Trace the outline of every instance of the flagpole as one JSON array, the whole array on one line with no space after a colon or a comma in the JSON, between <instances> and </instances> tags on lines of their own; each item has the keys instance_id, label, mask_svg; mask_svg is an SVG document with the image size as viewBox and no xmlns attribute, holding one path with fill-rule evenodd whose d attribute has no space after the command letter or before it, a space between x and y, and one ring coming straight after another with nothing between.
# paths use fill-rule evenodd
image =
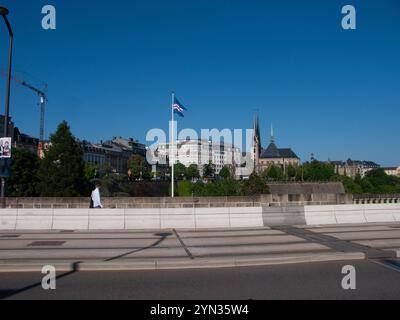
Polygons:
<instances>
[{"instance_id":1,"label":"flagpole","mask_svg":"<svg viewBox=\"0 0 400 320\"><path fill-rule=\"evenodd\" d=\"M171 197L174 198L174 169L175 155L174 148L175 144L174 129L174 92L172 94L171 113L172 123L171 144L171 150L172 150L170 158L171 158L172 165L171 172Z\"/></svg>"}]
</instances>

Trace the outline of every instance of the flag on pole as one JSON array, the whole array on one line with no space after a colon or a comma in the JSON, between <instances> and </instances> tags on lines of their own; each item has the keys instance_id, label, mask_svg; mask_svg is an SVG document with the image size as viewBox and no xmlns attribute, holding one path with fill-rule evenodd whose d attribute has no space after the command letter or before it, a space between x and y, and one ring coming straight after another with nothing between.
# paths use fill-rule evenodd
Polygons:
<instances>
[{"instance_id":1,"label":"flag on pole","mask_svg":"<svg viewBox=\"0 0 400 320\"><path fill-rule=\"evenodd\" d=\"M173 106L174 113L180 116L180 117L184 117L184 111L188 111L187 110L179 101L176 97L174 97Z\"/></svg>"}]
</instances>

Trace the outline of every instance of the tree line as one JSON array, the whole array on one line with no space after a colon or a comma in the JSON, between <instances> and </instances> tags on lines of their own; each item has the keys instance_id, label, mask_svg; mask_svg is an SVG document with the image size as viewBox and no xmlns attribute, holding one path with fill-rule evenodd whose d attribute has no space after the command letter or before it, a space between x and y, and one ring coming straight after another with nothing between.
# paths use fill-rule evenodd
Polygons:
<instances>
[{"instance_id":1,"label":"tree line","mask_svg":"<svg viewBox=\"0 0 400 320\"><path fill-rule=\"evenodd\" d=\"M127 175L114 174L108 165L95 166L84 162L82 150L71 133L69 125L65 121L60 123L55 133L50 136L51 145L48 150L44 150L44 158L40 159L29 151L24 149L14 148L12 155L11 174L7 184L6 195L12 197L74 197L90 195L94 178L101 179L105 196L127 196L137 194L139 184L143 190L138 192L146 194L145 189L151 194L153 187L145 183L155 178L163 179L167 185L169 169L158 172L156 178L145 158L134 154L128 161L127 166L129 170ZM359 194L400 193L400 178L386 175L383 169L377 169L367 172L364 177L357 175L355 179L337 174L333 165L315 160L298 166L289 165L284 170L279 166L273 165L260 174L253 173L247 180L235 180L234 167L224 166L217 175L215 166L211 163L204 165L201 173L198 166L194 164L187 167L180 163L175 164L174 170L178 186L177 190L178 196L236 196L269 193L268 183L275 182L342 182L348 193ZM164 187L166 197L168 194L168 187ZM142 183L132 183L138 181Z\"/></svg>"}]
</instances>

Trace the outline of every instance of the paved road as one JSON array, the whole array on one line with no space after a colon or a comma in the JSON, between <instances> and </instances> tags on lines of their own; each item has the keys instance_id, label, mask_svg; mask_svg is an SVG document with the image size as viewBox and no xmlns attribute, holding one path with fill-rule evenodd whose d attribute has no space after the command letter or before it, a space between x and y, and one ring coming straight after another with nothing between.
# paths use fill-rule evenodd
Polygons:
<instances>
[{"instance_id":1,"label":"paved road","mask_svg":"<svg viewBox=\"0 0 400 320\"><path fill-rule=\"evenodd\" d=\"M358 225L312 227L300 226L285 228L265 228L193 231L189 230L139 231L101 231L81 232L68 230L45 232L32 231L16 232L0 232L0 272L0 297L14 299L90 299L298 299L400 299L400 280L399 263L396 259L400 246L400 224L366 224ZM137 266L150 270L122 271L77 271L65 272L57 267L57 290L49 292L41 288L41 267L46 264L57 265L63 263L70 265L78 263L98 263L112 267ZM341 288L342 268L346 264L355 265L357 272L357 291L345 291ZM351 261L317 262L302 264L284 264L300 257L305 261L322 261L328 257L338 260L341 253L358 256ZM153 266L180 268L203 263L208 269L161 270ZM281 265L258 266L244 267L246 258L247 265L259 263L259 259L269 259L267 264L280 263ZM234 259L236 268L209 268L226 266L225 262ZM34 272L15 273L16 270L25 270L28 265L35 265Z\"/></svg>"},{"instance_id":2,"label":"paved road","mask_svg":"<svg viewBox=\"0 0 400 320\"><path fill-rule=\"evenodd\" d=\"M0 296L5 299L154 299L158 300L173 299L181 300L194 299L253 299L257 300L266 299L400 299L400 271L366 260L364 261L332 262L234 268L202 269L111 272L75 272L66 274L60 273L57 282L57 289L53 291L44 291L40 284L42 275L38 273L0 273ZM341 272L343 265L352 264L356 269L356 278L357 290L351 291L344 291L341 286L342 276Z\"/></svg>"},{"instance_id":3,"label":"paved road","mask_svg":"<svg viewBox=\"0 0 400 320\"><path fill-rule=\"evenodd\" d=\"M314 257L334 257L338 254L361 254L371 258L381 258L396 257L400 251L400 223L395 224L380 224L314 227L301 226L286 228L266 228L192 231L188 230L140 231L99 231L81 232L68 230L44 232L25 231L21 232L0 232L0 271L8 266L25 266L29 264L43 265L48 264L83 262L94 262L113 265L120 264L136 264L152 270L155 264L159 267L170 267L199 262L216 262L215 267L220 262L234 260L237 266L241 262L261 258L284 262L299 257L305 257L305 261L310 261Z\"/></svg>"}]
</instances>

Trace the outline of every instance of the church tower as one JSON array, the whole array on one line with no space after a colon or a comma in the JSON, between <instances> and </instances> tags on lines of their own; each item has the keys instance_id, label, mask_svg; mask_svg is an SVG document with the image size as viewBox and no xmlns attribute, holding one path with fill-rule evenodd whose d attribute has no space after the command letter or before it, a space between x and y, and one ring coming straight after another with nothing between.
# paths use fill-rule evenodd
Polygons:
<instances>
[{"instance_id":1,"label":"church tower","mask_svg":"<svg viewBox=\"0 0 400 320\"><path fill-rule=\"evenodd\" d=\"M262 149L261 148L261 141L260 130L258 114L254 116L253 128L254 132L253 145L252 151L253 155L254 165L254 171L257 172L259 171L259 161Z\"/></svg>"},{"instance_id":2,"label":"church tower","mask_svg":"<svg viewBox=\"0 0 400 320\"><path fill-rule=\"evenodd\" d=\"M270 143L275 143L275 139L274 134L273 126L271 123L270 134Z\"/></svg>"}]
</instances>

